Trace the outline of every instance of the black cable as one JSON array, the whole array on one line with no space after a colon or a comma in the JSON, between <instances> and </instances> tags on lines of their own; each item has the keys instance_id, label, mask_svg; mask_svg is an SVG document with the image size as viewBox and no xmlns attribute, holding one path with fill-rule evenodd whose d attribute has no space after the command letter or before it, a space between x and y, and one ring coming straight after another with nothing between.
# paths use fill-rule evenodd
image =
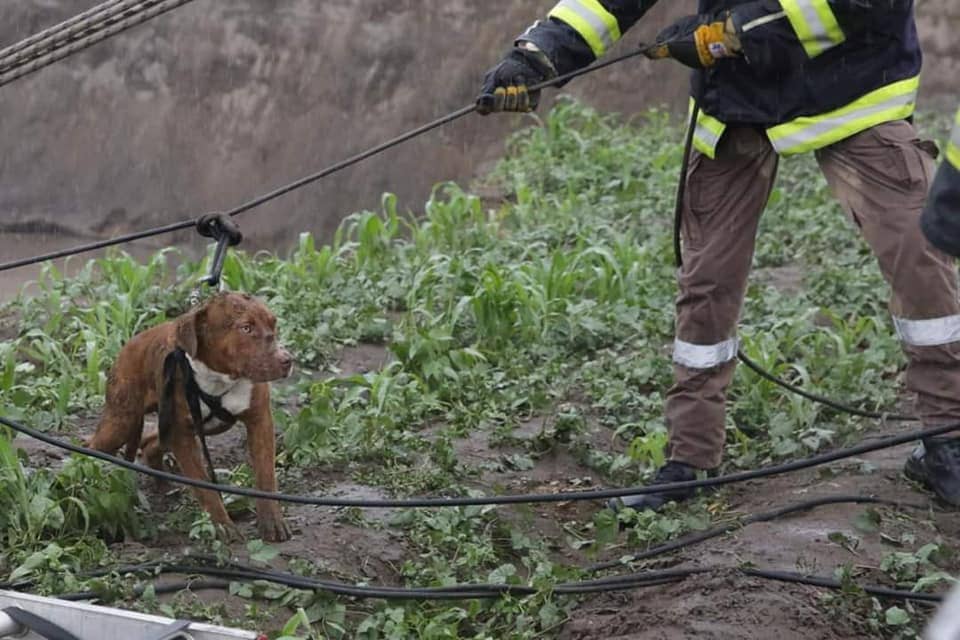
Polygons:
<instances>
[{"instance_id":1,"label":"black cable","mask_svg":"<svg viewBox=\"0 0 960 640\"><path fill-rule=\"evenodd\" d=\"M482 497L428 498L368 500L303 496L269 492L256 489L217 484L146 467L111 455L62 441L14 421L0 416L0 423L17 432L63 450L102 460L111 464L148 476L183 485L235 495L292 503L331 507L381 508L444 508L470 506L547 503L609 499L627 496L721 486L803 470L833 462L945 434L960 429L960 423L930 428L899 436L895 436L763 469L747 471L707 479L639 487L550 494L530 494Z\"/></svg>"},{"instance_id":2,"label":"black cable","mask_svg":"<svg viewBox=\"0 0 960 640\"><path fill-rule=\"evenodd\" d=\"M223 580L266 581L298 589L329 592L335 595L364 599L368 598L392 600L458 600L493 599L505 596L523 597L537 594L544 590L522 585L494 584L463 584L445 587L413 588L355 585L236 565L216 566L171 563L148 569L152 573L172 573L211 576ZM642 572L576 582L561 583L548 588L549 592L557 595L576 596L593 593L628 590L662 585L683 580L693 576L729 571L738 572L750 577L835 589L844 588L841 583L833 579L765 569L728 567L696 567ZM906 600L935 604L943 600L941 595L896 590L872 585L861 586L865 593L891 599ZM89 599L90 592L79 594L68 594L62 599Z\"/></svg>"},{"instance_id":3,"label":"black cable","mask_svg":"<svg viewBox=\"0 0 960 640\"><path fill-rule=\"evenodd\" d=\"M839 504L873 504L921 510L927 509L928 505L906 503L867 496L833 496L814 499L770 511L751 515L736 522L675 540L630 557L588 566L583 570L592 573L617 568L626 564L650 559L693 546L755 523L771 521L824 506ZM185 560L197 561L189 564L171 563L160 560L133 565L99 569L83 573L77 576L85 580L99 578L113 574L121 575L151 573L193 573L199 567L209 566L218 562L217 558L204 556L189 556ZM246 576L252 579L286 578L289 574L281 574L230 563L227 568L250 572L257 571L256 576ZM31 578L0 585L0 589L21 590L30 588L37 582ZM95 594L84 593L62 598L84 600L92 598ZM665 579L663 583L671 581L671 577L658 574L653 580ZM161 585L166 589L163 593L182 590ZM143 588L137 587L134 594L142 594ZM156 593L161 593L159 584ZM587 580L583 585L592 584ZM205 586L196 588L216 588Z\"/></svg>"},{"instance_id":4,"label":"black cable","mask_svg":"<svg viewBox=\"0 0 960 640\"><path fill-rule=\"evenodd\" d=\"M823 396L807 391L776 376L765 370L758 364L747 356L742 350L738 350L738 358L750 369L761 377L797 395L842 412L862 417L884 421L902 421L906 422L919 421L919 417L894 413L892 414L863 410L837 402Z\"/></svg>"},{"instance_id":5,"label":"black cable","mask_svg":"<svg viewBox=\"0 0 960 640\"><path fill-rule=\"evenodd\" d=\"M809 511L824 506L839 504L873 504L893 507L926 510L930 505L907 503L868 496L829 496L810 500L769 511L750 515L734 522L680 538L625 558L593 564L584 569L589 572L597 572L612 569L629 563L647 560L690 547L756 523L773 521L794 514Z\"/></svg>"},{"instance_id":6,"label":"black cable","mask_svg":"<svg viewBox=\"0 0 960 640\"><path fill-rule=\"evenodd\" d=\"M682 234L683 213L689 166L693 151L695 133L701 111L700 104L706 88L706 71L696 71L693 80L693 94L691 98L691 106L689 123L685 138L680 173L675 200L673 247L675 265L678 270L683 267Z\"/></svg>"},{"instance_id":7,"label":"black cable","mask_svg":"<svg viewBox=\"0 0 960 640\"><path fill-rule=\"evenodd\" d=\"M740 570L744 575L770 580L840 590L844 588L844 584L835 579L822 577L808 576L790 572L766 570L751 568L744 568ZM870 585L857 585L867 594L885 598L919 602L934 605L943 602L943 596L939 594L932 594L910 591L905 591Z\"/></svg>"},{"instance_id":8,"label":"black cable","mask_svg":"<svg viewBox=\"0 0 960 640\"><path fill-rule=\"evenodd\" d=\"M228 590L233 582L228 580L216 579L205 579L203 580L188 580L152 585L154 594L160 595L180 592L186 590L194 591L213 590ZM101 594L94 591L88 591L59 595L56 599L67 601L78 601L97 600L101 598ZM138 585L133 590L133 595L139 597L143 595L148 587L144 585Z\"/></svg>"},{"instance_id":9,"label":"black cable","mask_svg":"<svg viewBox=\"0 0 960 640\"><path fill-rule=\"evenodd\" d=\"M350 167L412 139L418 137L476 111L476 104L462 108L431 122L335 164L327 168L253 199L224 213L231 216L239 215L298 189ZM193 227L196 223L195 219L173 223L163 226L82 245L29 258L0 263L0 272L109 247ZM639 49L564 75L531 87L530 91L540 90L604 68L643 54L644 49Z\"/></svg>"},{"instance_id":10,"label":"black cable","mask_svg":"<svg viewBox=\"0 0 960 640\"><path fill-rule=\"evenodd\" d=\"M76 247L53 252L34 257L11 261L0 264L0 272L32 265L51 260L75 255L130 242L190 228L195 226L197 220L190 220L175 223L143 231L127 234L110 239L93 242Z\"/></svg>"},{"instance_id":11,"label":"black cable","mask_svg":"<svg viewBox=\"0 0 960 640\"><path fill-rule=\"evenodd\" d=\"M683 217L683 211L688 170L693 147L693 142L699 114L699 104L695 101L693 106L685 139L679 179L675 201L673 245L674 251L674 260L676 268L680 269L683 265L681 232Z\"/></svg>"}]
</instances>

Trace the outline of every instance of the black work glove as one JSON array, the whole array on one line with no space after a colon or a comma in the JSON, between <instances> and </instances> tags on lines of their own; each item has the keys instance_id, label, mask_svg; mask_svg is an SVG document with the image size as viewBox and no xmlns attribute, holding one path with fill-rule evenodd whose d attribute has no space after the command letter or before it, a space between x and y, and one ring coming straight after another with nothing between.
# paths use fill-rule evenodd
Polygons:
<instances>
[{"instance_id":1,"label":"black work glove","mask_svg":"<svg viewBox=\"0 0 960 640\"><path fill-rule=\"evenodd\" d=\"M646 49L645 54L650 59L672 58L689 67L696 69L703 69L713 67L718 59L739 56L741 49L738 35L730 11L716 14L694 15L681 18L663 30L658 34L654 45Z\"/></svg>"},{"instance_id":2,"label":"black work glove","mask_svg":"<svg viewBox=\"0 0 960 640\"><path fill-rule=\"evenodd\" d=\"M530 112L537 108L540 97L540 91L529 91L528 87L538 84L558 76L551 62L542 52L518 48L514 48L500 63L486 74L480 94L477 100L477 110L482 116L494 112Z\"/></svg>"}]
</instances>

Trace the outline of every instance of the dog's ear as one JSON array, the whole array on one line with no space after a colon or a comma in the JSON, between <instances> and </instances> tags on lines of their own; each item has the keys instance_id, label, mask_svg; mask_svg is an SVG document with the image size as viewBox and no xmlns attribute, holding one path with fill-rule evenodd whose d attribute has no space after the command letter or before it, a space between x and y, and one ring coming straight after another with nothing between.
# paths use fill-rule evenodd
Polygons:
<instances>
[{"instance_id":1,"label":"dog's ear","mask_svg":"<svg viewBox=\"0 0 960 640\"><path fill-rule=\"evenodd\" d=\"M202 320L202 309L200 310L192 311L182 316L177 320L176 327L176 346L180 348L191 357L196 357L198 348L198 335L200 332L200 324Z\"/></svg>"}]
</instances>

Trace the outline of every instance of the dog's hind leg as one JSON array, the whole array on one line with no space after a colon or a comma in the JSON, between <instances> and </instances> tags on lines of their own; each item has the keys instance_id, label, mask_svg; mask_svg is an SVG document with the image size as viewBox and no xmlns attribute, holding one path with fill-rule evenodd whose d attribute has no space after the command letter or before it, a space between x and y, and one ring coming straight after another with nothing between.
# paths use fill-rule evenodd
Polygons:
<instances>
[{"instance_id":1,"label":"dog's hind leg","mask_svg":"<svg viewBox=\"0 0 960 640\"><path fill-rule=\"evenodd\" d=\"M99 424L94 435L87 444L88 447L114 455L122 446L127 445L125 453L128 460L132 461L135 457L143 427L144 399L142 393L136 393L137 383L120 374L114 369L108 379L105 407ZM130 442L134 443L131 457Z\"/></svg>"},{"instance_id":2,"label":"dog's hind leg","mask_svg":"<svg viewBox=\"0 0 960 640\"><path fill-rule=\"evenodd\" d=\"M159 434L156 430L142 437L140 445L144 462L151 468L159 470L163 470L163 458L164 452L159 441Z\"/></svg>"},{"instance_id":3,"label":"dog's hind leg","mask_svg":"<svg viewBox=\"0 0 960 640\"><path fill-rule=\"evenodd\" d=\"M97 428L96 432L87 445L90 448L110 454L114 454L126 444L125 457L131 461L135 458L143 426L143 416L139 410L131 410L127 407L113 407L107 406ZM131 443L134 443L131 456Z\"/></svg>"},{"instance_id":4,"label":"dog's hind leg","mask_svg":"<svg viewBox=\"0 0 960 640\"><path fill-rule=\"evenodd\" d=\"M125 445L124 456L128 461L134 461L138 452L144 425L144 420L142 415L141 415L135 426L130 429Z\"/></svg>"}]
</instances>

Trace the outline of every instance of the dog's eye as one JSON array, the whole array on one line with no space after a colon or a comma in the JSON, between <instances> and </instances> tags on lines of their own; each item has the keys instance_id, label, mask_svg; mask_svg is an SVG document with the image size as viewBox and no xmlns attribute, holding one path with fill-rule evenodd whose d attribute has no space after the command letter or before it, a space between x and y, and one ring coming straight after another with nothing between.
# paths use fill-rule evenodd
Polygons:
<instances>
[{"instance_id":1,"label":"dog's eye","mask_svg":"<svg viewBox=\"0 0 960 640\"><path fill-rule=\"evenodd\" d=\"M240 327L240 331L247 334L251 333L253 329L251 325L243 325L241 326Z\"/></svg>"}]
</instances>

